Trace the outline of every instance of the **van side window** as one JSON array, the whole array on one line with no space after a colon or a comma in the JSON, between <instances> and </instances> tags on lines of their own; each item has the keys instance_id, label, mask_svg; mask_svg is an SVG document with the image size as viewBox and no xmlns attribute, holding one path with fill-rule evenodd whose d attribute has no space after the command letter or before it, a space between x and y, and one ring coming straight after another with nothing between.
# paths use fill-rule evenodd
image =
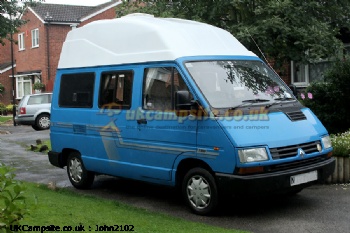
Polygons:
<instances>
[{"instance_id":1,"label":"van side window","mask_svg":"<svg viewBox=\"0 0 350 233\"><path fill-rule=\"evenodd\" d=\"M62 75L61 80L59 98L59 107L76 108L92 108L93 104L93 94L95 77L95 73L77 73L75 74L66 74Z\"/></svg>"},{"instance_id":2,"label":"van side window","mask_svg":"<svg viewBox=\"0 0 350 233\"><path fill-rule=\"evenodd\" d=\"M103 73L102 75L100 87L99 106L100 108L117 109L130 109L131 105L132 95L133 71L120 71L114 72Z\"/></svg>"},{"instance_id":3,"label":"van side window","mask_svg":"<svg viewBox=\"0 0 350 233\"><path fill-rule=\"evenodd\" d=\"M174 100L175 92L179 90L188 90L188 88L180 74L175 68L169 67L164 67L160 68L145 68L145 75L143 85L143 109L148 109L165 111L174 110Z\"/></svg>"}]
</instances>

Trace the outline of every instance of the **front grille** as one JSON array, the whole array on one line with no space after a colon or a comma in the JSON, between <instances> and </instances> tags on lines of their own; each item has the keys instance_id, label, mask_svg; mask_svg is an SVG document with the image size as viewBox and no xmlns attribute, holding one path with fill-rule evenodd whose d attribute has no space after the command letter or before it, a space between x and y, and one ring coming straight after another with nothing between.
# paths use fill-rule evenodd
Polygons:
<instances>
[{"instance_id":1,"label":"front grille","mask_svg":"<svg viewBox=\"0 0 350 233\"><path fill-rule=\"evenodd\" d=\"M327 158L325 154L324 156L320 156L307 159L299 160L287 163L285 163L269 166L265 169L265 172L274 172L297 168L310 165L315 164L319 162L325 161Z\"/></svg>"},{"instance_id":2,"label":"front grille","mask_svg":"<svg viewBox=\"0 0 350 233\"><path fill-rule=\"evenodd\" d=\"M305 120L307 119L303 112L299 110L297 111L289 112L285 112L285 113L290 120L292 121L296 121Z\"/></svg>"},{"instance_id":3,"label":"front grille","mask_svg":"<svg viewBox=\"0 0 350 233\"><path fill-rule=\"evenodd\" d=\"M315 141L313 142L306 143L300 144L298 144L290 146L280 147L274 148L270 148L270 152L272 157L272 159L280 159L292 157L297 156L299 148L303 150L306 154L314 153L315 152L319 152L318 148L317 147L318 144L321 145L320 141Z\"/></svg>"}]
</instances>

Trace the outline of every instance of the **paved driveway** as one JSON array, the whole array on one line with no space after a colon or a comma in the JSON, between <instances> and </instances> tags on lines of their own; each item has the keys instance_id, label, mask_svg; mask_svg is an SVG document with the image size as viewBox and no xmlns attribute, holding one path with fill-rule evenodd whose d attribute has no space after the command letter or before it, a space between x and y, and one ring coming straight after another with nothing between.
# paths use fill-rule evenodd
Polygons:
<instances>
[{"instance_id":1,"label":"paved driveway","mask_svg":"<svg viewBox=\"0 0 350 233\"><path fill-rule=\"evenodd\" d=\"M96 180L92 189L82 191L73 189L68 180L66 170L57 168L50 165L46 154L37 153L26 151L25 147L35 143L36 139L49 139L49 131L34 131L31 127L21 126L16 127L0 125L0 161L15 167L18 179L42 183L56 182L58 186L74 190L78 192L109 198L154 211L166 213L196 222L201 222L218 226L255 232L268 233L280 232L293 233L309 232L322 233L350 232L350 186L344 185L320 185L305 189L298 195L292 197L266 198L234 199L227 203L217 216L207 217L192 215L183 204L179 196L173 189L105 176L99 176ZM11 134L2 134L7 132Z\"/></svg>"}]
</instances>

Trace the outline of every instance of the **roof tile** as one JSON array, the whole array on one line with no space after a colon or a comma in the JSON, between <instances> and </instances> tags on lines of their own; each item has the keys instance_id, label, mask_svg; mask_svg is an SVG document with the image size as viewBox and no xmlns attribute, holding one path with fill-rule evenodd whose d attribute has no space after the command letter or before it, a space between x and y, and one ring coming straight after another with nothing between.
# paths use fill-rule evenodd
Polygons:
<instances>
[{"instance_id":1,"label":"roof tile","mask_svg":"<svg viewBox=\"0 0 350 233\"><path fill-rule=\"evenodd\" d=\"M55 4L50 4L42 3L35 6L31 8L34 12L40 16L43 20L47 21L49 15L50 16L49 20L52 22L68 22L66 23L75 22L80 22L81 19L96 12L119 1L117 0L112 0L108 2L97 6L86 6Z\"/></svg>"}]
</instances>

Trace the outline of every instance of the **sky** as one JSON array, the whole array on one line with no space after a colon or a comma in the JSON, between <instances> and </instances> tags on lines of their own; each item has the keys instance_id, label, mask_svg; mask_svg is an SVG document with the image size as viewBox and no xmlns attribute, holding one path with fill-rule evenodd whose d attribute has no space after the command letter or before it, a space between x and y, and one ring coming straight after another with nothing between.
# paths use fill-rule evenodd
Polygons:
<instances>
[{"instance_id":1,"label":"sky","mask_svg":"<svg viewBox=\"0 0 350 233\"><path fill-rule=\"evenodd\" d=\"M44 3L61 4L75 5L88 6L94 6L102 4L109 1L110 0L43 0Z\"/></svg>"}]
</instances>

